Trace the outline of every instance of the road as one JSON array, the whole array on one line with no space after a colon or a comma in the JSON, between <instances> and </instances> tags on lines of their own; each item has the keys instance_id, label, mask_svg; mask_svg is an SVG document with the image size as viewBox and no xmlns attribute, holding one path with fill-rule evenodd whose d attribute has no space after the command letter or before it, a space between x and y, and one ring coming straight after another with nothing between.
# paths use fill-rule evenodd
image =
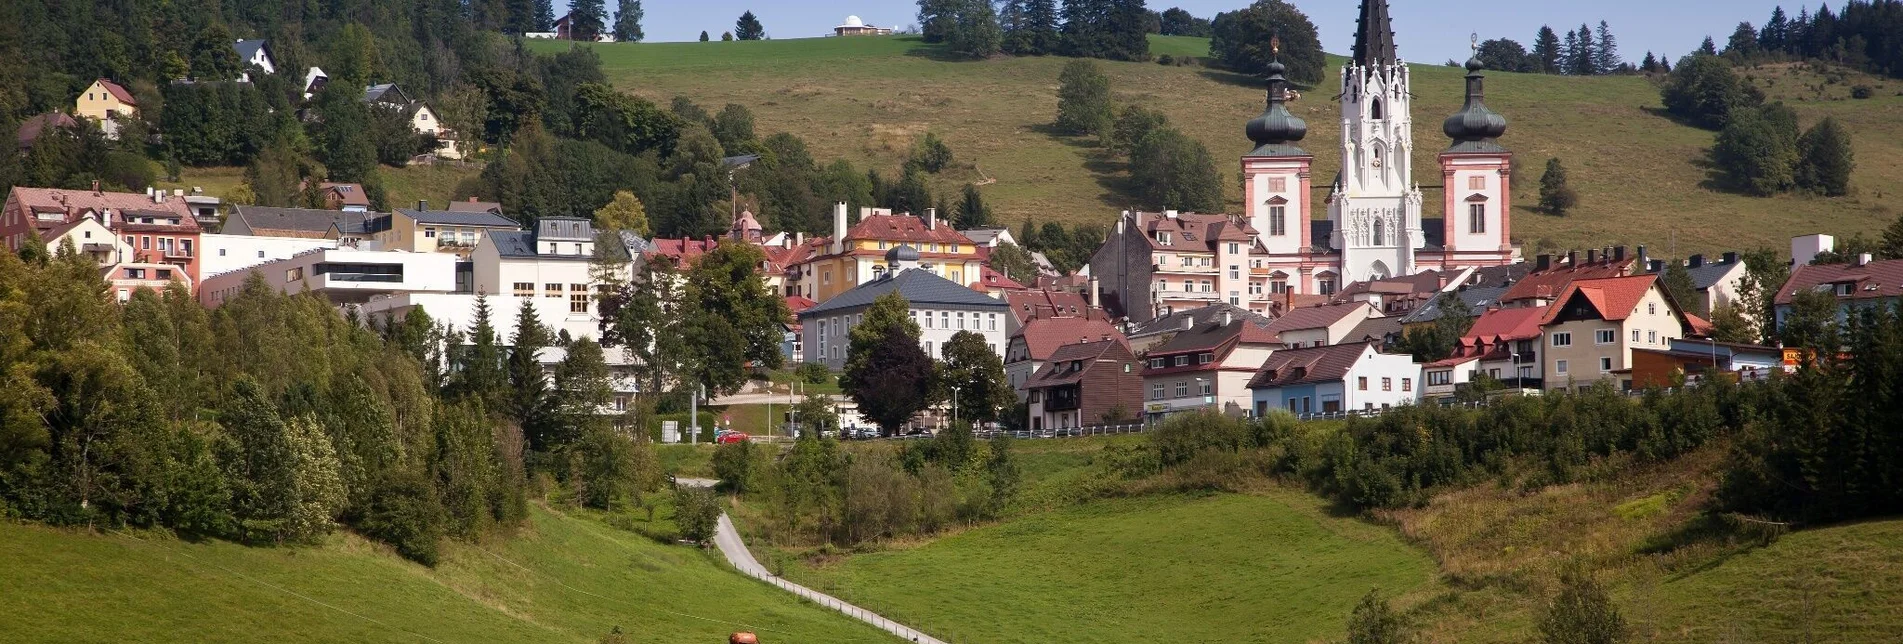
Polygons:
<instances>
[{"instance_id":1,"label":"road","mask_svg":"<svg viewBox=\"0 0 1903 644\"><path fill-rule=\"evenodd\" d=\"M943 641L883 617L873 612L803 586L789 582L771 573L759 563L744 544L729 516L723 512L718 520L715 542L724 557L740 572L820 605L837 611L891 633L907 641L923 644L945 644ZM676 484L694 487L711 488L717 483L717 479L699 478L675 478Z\"/></svg>"},{"instance_id":2,"label":"road","mask_svg":"<svg viewBox=\"0 0 1903 644\"><path fill-rule=\"evenodd\" d=\"M859 607L831 596L785 580L768 572L755 558L743 543L729 517L724 513L720 516L715 538L716 544L729 563L742 573L761 580L820 605L837 611L891 633L907 641L925 644L945 644L943 641Z\"/></svg>"}]
</instances>

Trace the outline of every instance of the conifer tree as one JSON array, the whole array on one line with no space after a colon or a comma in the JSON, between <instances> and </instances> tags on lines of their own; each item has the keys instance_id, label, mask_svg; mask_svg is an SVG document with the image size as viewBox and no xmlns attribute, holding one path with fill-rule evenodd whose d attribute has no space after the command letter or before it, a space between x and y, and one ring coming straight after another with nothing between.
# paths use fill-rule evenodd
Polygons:
<instances>
[{"instance_id":1,"label":"conifer tree","mask_svg":"<svg viewBox=\"0 0 1903 644\"><path fill-rule=\"evenodd\" d=\"M1597 67L1598 46L1595 42L1593 32L1588 25L1582 23L1576 32L1577 38L1571 64L1571 74L1576 75L1595 75L1603 72Z\"/></svg>"},{"instance_id":2,"label":"conifer tree","mask_svg":"<svg viewBox=\"0 0 1903 644\"><path fill-rule=\"evenodd\" d=\"M1851 174L1855 167L1854 154L1848 132L1832 117L1827 117L1804 132L1797 142L1798 158L1796 182L1800 188L1822 195L1835 197L1847 194Z\"/></svg>"},{"instance_id":3,"label":"conifer tree","mask_svg":"<svg viewBox=\"0 0 1903 644\"><path fill-rule=\"evenodd\" d=\"M962 230L990 227L991 223L991 211L984 202L981 192L976 185L968 183L964 187L961 200L957 209L957 227Z\"/></svg>"},{"instance_id":4,"label":"conifer tree","mask_svg":"<svg viewBox=\"0 0 1903 644\"><path fill-rule=\"evenodd\" d=\"M1564 69L1562 62L1562 46L1559 37L1551 27L1543 25L1537 33L1533 43L1532 55L1538 61L1540 73L1557 74L1563 73Z\"/></svg>"},{"instance_id":5,"label":"conifer tree","mask_svg":"<svg viewBox=\"0 0 1903 644\"><path fill-rule=\"evenodd\" d=\"M1695 283L1686 266L1681 260L1675 258L1666 262L1665 272L1660 280L1662 286L1676 304L1684 311L1702 316L1709 314L1700 306Z\"/></svg>"},{"instance_id":6,"label":"conifer tree","mask_svg":"<svg viewBox=\"0 0 1903 644\"><path fill-rule=\"evenodd\" d=\"M479 293L476 298L473 326L469 332L469 345L457 348L457 375L452 387L458 398L475 400L493 413L503 411L507 377L504 371L501 350L493 323L493 315L486 296Z\"/></svg>"},{"instance_id":7,"label":"conifer tree","mask_svg":"<svg viewBox=\"0 0 1903 644\"><path fill-rule=\"evenodd\" d=\"M1695 51L1695 55L1717 56L1718 52L1714 41L1710 36L1706 36L1702 42L1699 48Z\"/></svg>"},{"instance_id":8,"label":"conifer tree","mask_svg":"<svg viewBox=\"0 0 1903 644\"><path fill-rule=\"evenodd\" d=\"M1903 216L1899 216L1898 219L1885 228L1880 242L1879 253L1883 259L1903 259Z\"/></svg>"},{"instance_id":9,"label":"conifer tree","mask_svg":"<svg viewBox=\"0 0 1903 644\"><path fill-rule=\"evenodd\" d=\"M749 10L744 12L736 21L736 28L732 33L735 39L744 41L751 40L761 40L765 38L766 32L760 20Z\"/></svg>"},{"instance_id":10,"label":"conifer tree","mask_svg":"<svg viewBox=\"0 0 1903 644\"><path fill-rule=\"evenodd\" d=\"M1603 74L1609 74L1617 72L1624 63L1618 53L1616 41L1606 21L1601 20L1597 28L1598 40L1592 53L1593 60L1596 73Z\"/></svg>"},{"instance_id":11,"label":"conifer tree","mask_svg":"<svg viewBox=\"0 0 1903 644\"><path fill-rule=\"evenodd\" d=\"M525 433L533 450L548 451L546 412L550 393L547 379L538 356L551 342L550 333L540 322L532 297L522 297L517 314L517 322L510 340L510 347L507 363L507 375L509 384L507 413Z\"/></svg>"},{"instance_id":12,"label":"conifer tree","mask_svg":"<svg viewBox=\"0 0 1903 644\"><path fill-rule=\"evenodd\" d=\"M644 11L640 0L618 0L616 16L614 22L613 33L616 40L622 42L640 42L645 36L641 23L644 17Z\"/></svg>"},{"instance_id":13,"label":"conifer tree","mask_svg":"<svg viewBox=\"0 0 1903 644\"><path fill-rule=\"evenodd\" d=\"M709 35L707 31L703 30L699 34L699 42L709 42Z\"/></svg>"},{"instance_id":14,"label":"conifer tree","mask_svg":"<svg viewBox=\"0 0 1903 644\"><path fill-rule=\"evenodd\" d=\"M1569 185L1566 172L1559 159L1551 158L1547 163L1541 181L1539 206L1541 211L1556 216L1563 216L1577 204L1578 196Z\"/></svg>"},{"instance_id":15,"label":"conifer tree","mask_svg":"<svg viewBox=\"0 0 1903 644\"><path fill-rule=\"evenodd\" d=\"M1014 55L1048 55L1058 53L1061 46L1057 5L1057 0L1009 0L1000 19L1005 31L1002 46L1004 52Z\"/></svg>"},{"instance_id":16,"label":"conifer tree","mask_svg":"<svg viewBox=\"0 0 1903 644\"><path fill-rule=\"evenodd\" d=\"M606 32L607 18L603 0L571 0L568 16L571 36L574 40L593 41L600 35Z\"/></svg>"}]
</instances>

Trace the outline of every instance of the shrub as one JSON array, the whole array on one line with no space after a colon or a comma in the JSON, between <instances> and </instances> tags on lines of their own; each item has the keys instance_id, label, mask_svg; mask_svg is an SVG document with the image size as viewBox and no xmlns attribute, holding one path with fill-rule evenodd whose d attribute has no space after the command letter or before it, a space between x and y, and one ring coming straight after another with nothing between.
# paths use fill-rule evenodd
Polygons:
<instances>
[{"instance_id":1,"label":"shrub","mask_svg":"<svg viewBox=\"0 0 1903 644\"><path fill-rule=\"evenodd\" d=\"M1852 98L1859 99L1868 99L1874 97L1876 91L1873 87L1866 85L1857 85L1852 88L1851 94Z\"/></svg>"},{"instance_id":2,"label":"shrub","mask_svg":"<svg viewBox=\"0 0 1903 644\"><path fill-rule=\"evenodd\" d=\"M1176 64L1173 56L1169 54L1163 54L1158 57L1156 62L1161 65L1167 66L1171 66Z\"/></svg>"},{"instance_id":3,"label":"shrub","mask_svg":"<svg viewBox=\"0 0 1903 644\"><path fill-rule=\"evenodd\" d=\"M814 385L824 384L833 377L831 373L823 364L812 362L807 362L801 364L795 371L795 375L800 381Z\"/></svg>"},{"instance_id":4,"label":"shrub","mask_svg":"<svg viewBox=\"0 0 1903 644\"><path fill-rule=\"evenodd\" d=\"M1222 415L1214 412L1201 411L1187 414L1178 414L1162 422L1150 435L1150 443L1161 466L1167 468L1187 463L1200 452L1207 450L1237 451L1246 445L1251 433L1247 421Z\"/></svg>"},{"instance_id":5,"label":"shrub","mask_svg":"<svg viewBox=\"0 0 1903 644\"><path fill-rule=\"evenodd\" d=\"M715 534L721 512L718 500L711 489L689 486L676 486L674 497L675 513L674 518L682 539L704 544L711 539Z\"/></svg>"},{"instance_id":6,"label":"shrub","mask_svg":"<svg viewBox=\"0 0 1903 644\"><path fill-rule=\"evenodd\" d=\"M1377 588L1366 594L1351 614L1348 626L1348 644L1403 644L1412 640L1400 615L1392 609L1387 599L1381 597Z\"/></svg>"},{"instance_id":7,"label":"shrub","mask_svg":"<svg viewBox=\"0 0 1903 644\"><path fill-rule=\"evenodd\" d=\"M444 513L429 480L420 474L405 470L391 470L379 479L369 497L369 502L356 526L359 532L372 539L391 545L401 556L427 566L433 566L438 562L440 541L444 534Z\"/></svg>"},{"instance_id":8,"label":"shrub","mask_svg":"<svg viewBox=\"0 0 1903 644\"><path fill-rule=\"evenodd\" d=\"M1545 608L1540 617L1538 627L1545 644L1613 644L1625 641L1628 635L1624 620L1603 588L1586 572L1575 569L1562 573L1560 592Z\"/></svg>"}]
</instances>

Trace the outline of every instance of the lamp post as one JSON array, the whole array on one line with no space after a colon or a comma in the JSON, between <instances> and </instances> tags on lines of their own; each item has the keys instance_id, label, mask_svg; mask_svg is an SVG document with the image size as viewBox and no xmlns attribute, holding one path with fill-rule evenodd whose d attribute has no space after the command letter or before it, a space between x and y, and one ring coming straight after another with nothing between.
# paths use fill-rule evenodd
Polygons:
<instances>
[{"instance_id":1,"label":"lamp post","mask_svg":"<svg viewBox=\"0 0 1903 644\"><path fill-rule=\"evenodd\" d=\"M952 423L953 427L957 427L957 408L958 396L960 388L959 386L952 386L954 396L952 402Z\"/></svg>"}]
</instances>

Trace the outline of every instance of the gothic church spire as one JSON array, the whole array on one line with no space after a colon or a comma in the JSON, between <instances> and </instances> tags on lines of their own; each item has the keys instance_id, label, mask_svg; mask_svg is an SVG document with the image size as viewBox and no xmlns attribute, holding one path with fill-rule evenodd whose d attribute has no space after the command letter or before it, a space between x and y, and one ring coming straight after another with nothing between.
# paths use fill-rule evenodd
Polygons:
<instances>
[{"instance_id":1,"label":"gothic church spire","mask_svg":"<svg viewBox=\"0 0 1903 644\"><path fill-rule=\"evenodd\" d=\"M1373 67L1383 64L1394 64L1398 62L1398 56L1386 0L1362 0L1353 50L1354 65L1362 67Z\"/></svg>"}]
</instances>

